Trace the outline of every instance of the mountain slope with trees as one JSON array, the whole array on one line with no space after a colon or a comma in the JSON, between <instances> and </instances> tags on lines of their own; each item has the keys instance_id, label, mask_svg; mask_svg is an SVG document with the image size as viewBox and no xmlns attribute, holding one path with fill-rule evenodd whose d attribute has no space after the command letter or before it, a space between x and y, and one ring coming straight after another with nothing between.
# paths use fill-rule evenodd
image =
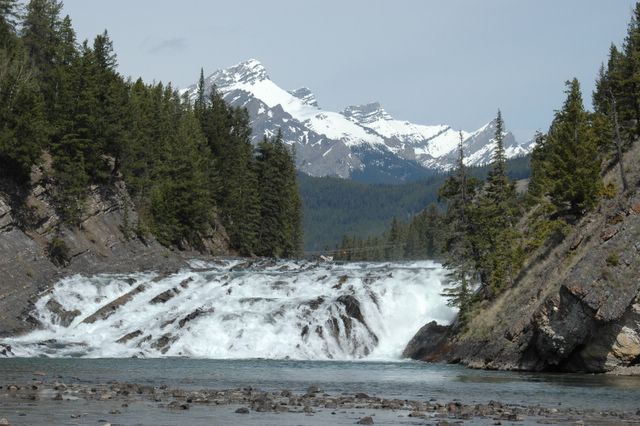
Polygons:
<instances>
[{"instance_id":1,"label":"mountain slope with trees","mask_svg":"<svg viewBox=\"0 0 640 426\"><path fill-rule=\"evenodd\" d=\"M137 220L126 224L128 236L142 238L152 236L166 246L207 251L203 236L211 234L222 225L228 234L231 251L242 255L295 256L300 254L302 237L300 204L294 168L294 154L283 147L280 137L265 139L256 150L251 143L252 134L246 109L228 106L214 89L205 94L203 77L195 101L179 95L170 84L126 80L117 72L117 58L107 31L79 44L69 18L61 16L62 3L57 0L31 0L24 7L16 0L3 0L0 7L0 174L6 188L19 188L15 194L28 192L32 185L32 171L43 164L45 157L51 159L49 166L44 168L56 214L65 226L71 228L80 226L91 187L112 188L121 181L127 186L137 213ZM24 203L14 197L13 209L26 208ZM49 236L51 242L61 232L59 228ZM259 234L269 231L269 239Z\"/></svg>"},{"instance_id":2,"label":"mountain slope with trees","mask_svg":"<svg viewBox=\"0 0 640 426\"><path fill-rule=\"evenodd\" d=\"M422 258L441 258L443 233L432 234L430 229L439 230L443 206L439 191L450 174L438 174L427 179L400 185L363 184L331 178L313 178L304 176L300 180L301 190L305 207L304 217L306 242L305 249L330 251L340 259L347 260L396 260ZM524 184L530 175L530 162L528 156L507 160L507 176ZM490 166L467 168L469 175L476 179L483 179L489 174ZM425 240L434 240L427 252L421 249ZM396 246L393 250L380 250Z\"/></svg>"},{"instance_id":3,"label":"mountain slope with trees","mask_svg":"<svg viewBox=\"0 0 640 426\"><path fill-rule=\"evenodd\" d=\"M548 132L538 134L531 160L532 176L527 193L517 197L504 170L505 163L497 136L491 173L482 185L464 185L467 175L463 166L447 182L441 192L449 203L445 217L449 233L445 262L453 271L450 287L446 294L460 312L446 339L439 335L435 345L427 326L414 339L404 355L431 360L444 359L478 368L600 372L613 370L621 372L640 363L640 244L640 134L638 106L640 87L636 84L640 71L637 61L640 50L640 6L638 2L622 50L612 47L607 65L602 67L593 96L594 112L585 109L579 82L575 78L566 82L566 101L556 113Z\"/></svg>"}]
</instances>

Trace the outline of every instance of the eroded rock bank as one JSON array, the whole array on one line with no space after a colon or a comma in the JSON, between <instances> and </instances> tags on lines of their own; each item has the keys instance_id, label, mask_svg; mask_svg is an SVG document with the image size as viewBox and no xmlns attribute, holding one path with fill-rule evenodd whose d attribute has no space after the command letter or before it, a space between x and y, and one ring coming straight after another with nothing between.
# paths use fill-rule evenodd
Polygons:
<instances>
[{"instance_id":1,"label":"eroded rock bank","mask_svg":"<svg viewBox=\"0 0 640 426\"><path fill-rule=\"evenodd\" d=\"M47 177L50 161L45 161L43 166L33 169L30 190L20 188L9 182L0 180L0 337L27 331L38 325L29 314L36 299L50 289L51 285L62 277L77 274L120 273L146 270L173 271L186 265L184 258L197 256L203 252L211 254L228 254L228 239L221 225L202 237L202 243L197 252L186 243L182 252L164 247L151 236L139 236L133 231L138 221L138 214L123 182L119 181L107 187L90 186L78 227L69 227L62 222L54 206L53 195L55 189ZM70 320L67 315L62 321Z\"/></svg>"},{"instance_id":2,"label":"eroded rock bank","mask_svg":"<svg viewBox=\"0 0 640 426\"><path fill-rule=\"evenodd\" d=\"M492 303L486 303L476 312L467 326L453 325L444 338L442 328L425 326L407 348L405 355L414 359L460 363L476 368L516 370L631 373L640 365L640 165L636 163L640 155L639 143L626 157L629 181L633 183L630 190L612 199L604 199L597 209L583 217L571 230L561 243L551 247L543 247L531 257L513 287ZM611 170L604 182L620 186L616 179L618 170Z\"/></svg>"}]
</instances>

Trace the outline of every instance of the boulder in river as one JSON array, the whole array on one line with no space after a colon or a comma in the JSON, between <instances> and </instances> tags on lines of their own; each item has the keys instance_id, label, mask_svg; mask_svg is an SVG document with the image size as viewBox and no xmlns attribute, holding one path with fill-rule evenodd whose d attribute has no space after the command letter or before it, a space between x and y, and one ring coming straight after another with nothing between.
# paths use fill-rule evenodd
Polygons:
<instances>
[{"instance_id":1,"label":"boulder in river","mask_svg":"<svg viewBox=\"0 0 640 426\"><path fill-rule=\"evenodd\" d=\"M449 326L438 325L434 320L421 328L410 341L405 348L402 354L402 358L409 358L417 360L432 361L438 360L437 356L447 344L447 338L450 328Z\"/></svg>"}]
</instances>

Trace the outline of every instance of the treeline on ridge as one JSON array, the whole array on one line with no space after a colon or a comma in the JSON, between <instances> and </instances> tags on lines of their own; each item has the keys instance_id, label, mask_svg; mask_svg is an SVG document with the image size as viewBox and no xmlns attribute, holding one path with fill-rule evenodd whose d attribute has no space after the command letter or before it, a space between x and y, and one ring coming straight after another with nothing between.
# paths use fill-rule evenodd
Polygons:
<instances>
[{"instance_id":1,"label":"treeline on ridge","mask_svg":"<svg viewBox=\"0 0 640 426\"><path fill-rule=\"evenodd\" d=\"M229 236L232 250L239 254L286 257L300 255L302 247L301 202L298 192L293 154L284 144L279 134L267 137L255 148L250 144L251 132L247 110L228 106L215 88L205 93L202 71L197 96L193 99L182 96L169 84L125 80L117 71L117 60L107 31L79 45L69 16L61 17L62 2L55 0L31 0L25 6L14 0L0 0L0 176L20 185L29 186L31 167L49 160L52 166L46 177L55 189L53 196L58 214L68 226L77 226L81 216L85 197L90 185L109 186L123 179L135 203L140 221L126 225L131 236L152 234L165 245L199 248L199 237L221 223Z\"/></svg>"}]
</instances>

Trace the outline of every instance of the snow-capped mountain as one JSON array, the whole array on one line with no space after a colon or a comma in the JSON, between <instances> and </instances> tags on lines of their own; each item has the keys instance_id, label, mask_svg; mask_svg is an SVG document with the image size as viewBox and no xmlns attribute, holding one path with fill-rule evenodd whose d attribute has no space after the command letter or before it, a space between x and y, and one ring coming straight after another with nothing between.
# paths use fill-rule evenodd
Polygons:
<instances>
[{"instance_id":1,"label":"snow-capped mountain","mask_svg":"<svg viewBox=\"0 0 640 426\"><path fill-rule=\"evenodd\" d=\"M455 162L460 132L446 125L421 125L394 119L377 103L347 107L340 113L325 110L320 107L314 94L307 88L286 91L271 81L265 68L258 60L251 59L232 67L217 71L204 80L207 93L214 85L230 105L248 108L252 124L254 142L259 141L264 134L274 135L278 128L282 130L284 141L296 149L296 160L298 169L313 176L337 176L345 178L360 174L378 177L373 180L385 180L386 175L392 180L405 180L426 175L432 170L449 170ZM493 147L492 142L495 132L495 123L490 123L471 133L462 131L468 165L480 165L490 161ZM532 148L531 144L519 145L511 133L505 133L505 148L509 158L527 154ZM184 90L192 97L196 95L197 86L193 85Z\"/></svg>"}]
</instances>

